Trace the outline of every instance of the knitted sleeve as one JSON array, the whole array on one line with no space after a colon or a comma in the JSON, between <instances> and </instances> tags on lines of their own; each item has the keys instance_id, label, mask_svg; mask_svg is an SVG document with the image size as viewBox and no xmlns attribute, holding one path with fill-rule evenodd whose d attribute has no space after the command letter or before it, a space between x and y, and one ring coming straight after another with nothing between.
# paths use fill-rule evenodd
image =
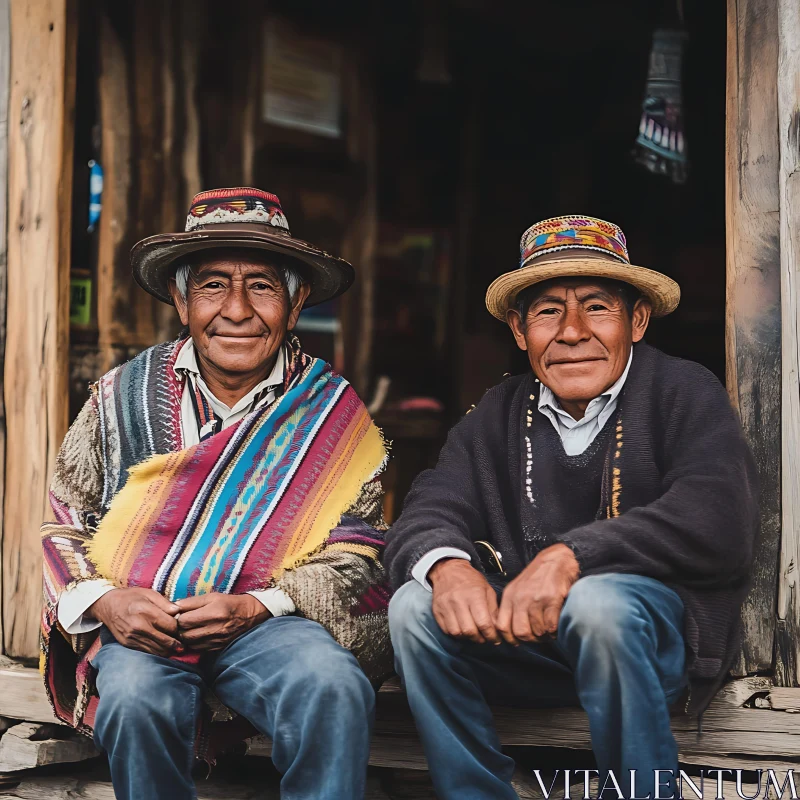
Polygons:
<instances>
[{"instance_id":1,"label":"knitted sleeve","mask_svg":"<svg viewBox=\"0 0 800 800\"><path fill-rule=\"evenodd\" d=\"M99 518L103 486L102 447L99 415L94 394L86 403L68 432L59 451L50 490L50 499L55 521L45 522L41 528L43 552L45 618L50 621L44 636L49 635L50 629L57 626L57 606L60 595L65 589L78 583L96 578L95 568L87 554L87 546L92 537ZM77 653L84 649L86 636L68 637Z\"/></svg>"},{"instance_id":2,"label":"knitted sleeve","mask_svg":"<svg viewBox=\"0 0 800 800\"><path fill-rule=\"evenodd\" d=\"M301 566L286 572L276 584L292 598L299 614L322 624L341 645L353 653L370 679L380 681L392 672L392 660L387 613L390 592L380 558L383 547L383 534L387 526L384 521L381 501L383 492L379 479L365 485L359 498L343 516L338 526L333 529L325 546Z\"/></svg>"},{"instance_id":3,"label":"knitted sleeve","mask_svg":"<svg viewBox=\"0 0 800 800\"><path fill-rule=\"evenodd\" d=\"M583 573L604 572L630 572L681 585L706 589L727 586L744 579L749 572L758 522L758 490L755 463L724 388L712 374L699 365L683 361L682 372L672 375L661 401L665 460L661 496L647 505L632 508L620 516L598 520L571 530L560 539L574 550ZM637 446L626 441L627 448Z\"/></svg>"}]
</instances>

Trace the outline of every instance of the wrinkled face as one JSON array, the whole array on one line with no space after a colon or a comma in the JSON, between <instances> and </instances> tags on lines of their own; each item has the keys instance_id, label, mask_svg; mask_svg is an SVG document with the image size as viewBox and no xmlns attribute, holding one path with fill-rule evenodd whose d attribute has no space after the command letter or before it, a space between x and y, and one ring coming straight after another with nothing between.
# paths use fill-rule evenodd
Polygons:
<instances>
[{"instance_id":1,"label":"wrinkled face","mask_svg":"<svg viewBox=\"0 0 800 800\"><path fill-rule=\"evenodd\" d=\"M642 339L650 318L650 304L644 299L638 300L630 315L621 296L606 282L583 278L549 281L533 300L524 319L514 310L508 312L508 321L519 347L527 352L532 369L541 382L550 388L559 400L572 403L587 403L614 384L625 370L632 344Z\"/></svg>"},{"instance_id":2,"label":"wrinkled face","mask_svg":"<svg viewBox=\"0 0 800 800\"><path fill-rule=\"evenodd\" d=\"M261 254L256 250L212 250L194 255L186 300L182 298L173 279L170 283L170 291L183 324L188 326L200 360L220 372L230 375L255 374L266 369L276 355L286 335L294 326L309 289L306 284L301 285L293 301L289 296L281 272L270 264L268 254Z\"/></svg>"}]
</instances>

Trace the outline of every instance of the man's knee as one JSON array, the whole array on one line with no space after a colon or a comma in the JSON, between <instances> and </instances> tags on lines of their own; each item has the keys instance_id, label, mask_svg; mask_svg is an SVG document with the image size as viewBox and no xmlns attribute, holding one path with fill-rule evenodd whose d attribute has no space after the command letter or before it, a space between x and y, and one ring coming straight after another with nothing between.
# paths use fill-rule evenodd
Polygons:
<instances>
[{"instance_id":1,"label":"man's knee","mask_svg":"<svg viewBox=\"0 0 800 800\"><path fill-rule=\"evenodd\" d=\"M335 707L355 716L369 716L374 712L375 692L354 655L332 640L318 647L308 646L298 650L293 657L288 684L284 687L290 695L299 690L305 697L313 696L315 704L328 709Z\"/></svg>"},{"instance_id":2,"label":"man's knee","mask_svg":"<svg viewBox=\"0 0 800 800\"><path fill-rule=\"evenodd\" d=\"M392 597L389 607L389 624L392 643L396 652L404 654L429 640L431 633L438 634L440 630L432 612L432 593L426 589L416 581L412 580L403 585Z\"/></svg>"},{"instance_id":3,"label":"man's knee","mask_svg":"<svg viewBox=\"0 0 800 800\"><path fill-rule=\"evenodd\" d=\"M594 645L610 650L620 647L625 647L631 636L645 635L651 625L646 610L637 595L627 590L625 576L611 574L584 577L578 580L570 590L561 613L558 635L560 642L576 637L581 640L590 639Z\"/></svg>"},{"instance_id":4,"label":"man's knee","mask_svg":"<svg viewBox=\"0 0 800 800\"><path fill-rule=\"evenodd\" d=\"M97 684L99 699L95 726L99 735L110 726L120 730L127 729L134 730L172 728L184 720L191 725L201 700L201 690L198 678L192 673L186 673L177 666L164 665L163 659L114 644L104 646L93 662L98 669Z\"/></svg>"}]
</instances>

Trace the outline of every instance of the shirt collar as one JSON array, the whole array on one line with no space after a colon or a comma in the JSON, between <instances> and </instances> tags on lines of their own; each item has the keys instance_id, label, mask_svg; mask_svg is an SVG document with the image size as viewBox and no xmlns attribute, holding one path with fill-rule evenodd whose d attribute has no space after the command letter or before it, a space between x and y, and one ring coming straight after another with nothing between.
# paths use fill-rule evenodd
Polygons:
<instances>
[{"instance_id":1,"label":"shirt collar","mask_svg":"<svg viewBox=\"0 0 800 800\"><path fill-rule=\"evenodd\" d=\"M198 365L196 350L192 338L188 338L181 348L173 368L176 375L182 381L188 375L197 383L218 415L221 411L226 415L247 407L263 392L268 388L274 388L283 384L286 359L283 345L280 348L273 369L267 378L259 383L230 409L213 395L202 378Z\"/></svg>"},{"instance_id":2,"label":"shirt collar","mask_svg":"<svg viewBox=\"0 0 800 800\"><path fill-rule=\"evenodd\" d=\"M540 382L541 390L539 394L538 407L540 411L552 410L565 422L571 426L578 425L595 417L607 406L616 401L624 386L631 367L633 355L633 347L631 347L628 362L620 378L611 386L588 404L584 417L580 420L576 420L563 409L551 389L544 384Z\"/></svg>"}]
</instances>

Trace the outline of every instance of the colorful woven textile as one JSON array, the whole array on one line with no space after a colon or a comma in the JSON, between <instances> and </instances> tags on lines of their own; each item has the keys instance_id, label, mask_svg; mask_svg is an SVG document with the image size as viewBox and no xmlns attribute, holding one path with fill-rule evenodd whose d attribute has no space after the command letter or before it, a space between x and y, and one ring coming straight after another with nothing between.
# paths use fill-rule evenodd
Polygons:
<instances>
[{"instance_id":1,"label":"colorful woven textile","mask_svg":"<svg viewBox=\"0 0 800 800\"><path fill-rule=\"evenodd\" d=\"M282 210L279 198L274 194L257 189L245 188L209 190L194 196L186 222L186 231L190 231L202 226L214 223L260 223L283 229L289 235L288 222Z\"/></svg>"},{"instance_id":2,"label":"colorful woven textile","mask_svg":"<svg viewBox=\"0 0 800 800\"><path fill-rule=\"evenodd\" d=\"M617 225L597 218L581 216L563 216L548 219L534 224L521 236L521 267L526 266L532 260L546 254L571 249L591 250L609 255L622 262L630 263L625 237L622 231Z\"/></svg>"},{"instance_id":3,"label":"colorful woven textile","mask_svg":"<svg viewBox=\"0 0 800 800\"><path fill-rule=\"evenodd\" d=\"M325 363L313 358L278 401L246 417L242 422L187 450L155 456L132 468L126 486L116 495L87 552L99 575L121 586L151 587L173 600L214 591L228 593L262 588L320 548L363 486L381 470L386 455L380 434L354 390Z\"/></svg>"},{"instance_id":4,"label":"colorful woven textile","mask_svg":"<svg viewBox=\"0 0 800 800\"><path fill-rule=\"evenodd\" d=\"M381 436L353 389L325 363L304 354L294 336L286 345L284 383L275 400L226 430L186 450L183 446L180 419L182 379L173 368L183 340L153 347L101 378L61 446L50 491L56 521L42 526L45 601L42 619L42 666L47 690L57 716L87 733L91 730L97 701L91 659L101 644L96 631L69 637L57 622L58 598L65 588L104 576L120 586L151 586L174 598L210 591L235 592L278 586L292 598L299 614L321 623L342 646L352 651L370 679L379 680L392 671L387 619L388 591L379 558L383 547L382 490L378 476L387 456Z\"/></svg>"}]
</instances>

